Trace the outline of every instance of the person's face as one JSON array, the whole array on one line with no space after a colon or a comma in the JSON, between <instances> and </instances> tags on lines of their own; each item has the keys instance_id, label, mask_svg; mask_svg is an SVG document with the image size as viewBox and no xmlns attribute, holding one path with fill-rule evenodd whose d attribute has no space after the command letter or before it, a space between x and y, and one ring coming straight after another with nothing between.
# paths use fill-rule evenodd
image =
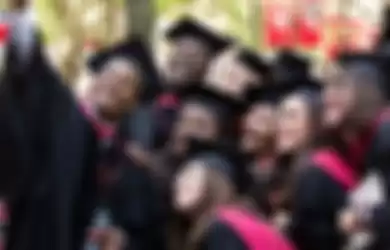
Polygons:
<instances>
[{"instance_id":1,"label":"person's face","mask_svg":"<svg viewBox=\"0 0 390 250\"><path fill-rule=\"evenodd\" d=\"M310 115L309 108L302 97L297 95L293 95L286 98L280 105L279 109L278 130L277 148L280 153L289 153L304 148L307 144L310 139L312 128L311 129Z\"/></svg>"},{"instance_id":2,"label":"person's face","mask_svg":"<svg viewBox=\"0 0 390 250\"><path fill-rule=\"evenodd\" d=\"M207 47L202 42L197 39L187 37L181 39L176 42L173 48L172 54L168 62L168 67L166 71L166 75L168 84L179 85L188 83L189 82L198 81L202 79L204 74L205 69L209 61L210 57L210 53Z\"/></svg>"},{"instance_id":3,"label":"person's face","mask_svg":"<svg viewBox=\"0 0 390 250\"><path fill-rule=\"evenodd\" d=\"M274 138L275 132L276 119L275 115L275 111L274 107L270 104L257 104L252 107L244 119L242 141L241 140L242 151L250 153L256 153L260 150L267 146L271 139Z\"/></svg>"},{"instance_id":4,"label":"person's face","mask_svg":"<svg viewBox=\"0 0 390 250\"><path fill-rule=\"evenodd\" d=\"M102 114L110 115L123 113L132 108L136 101L138 95L139 85L139 72L137 66L129 62L120 60L116 61L113 60L106 65L102 71L96 76L96 80L92 87L93 95L92 95L96 105Z\"/></svg>"},{"instance_id":5,"label":"person's face","mask_svg":"<svg viewBox=\"0 0 390 250\"><path fill-rule=\"evenodd\" d=\"M260 76L258 76L250 69L238 60L238 52L235 50L228 50L223 53L212 60L209 67L205 77L205 82L212 88L227 95L237 99L242 99L246 93L247 89L253 86L253 84L260 81Z\"/></svg>"},{"instance_id":6,"label":"person's face","mask_svg":"<svg viewBox=\"0 0 390 250\"><path fill-rule=\"evenodd\" d=\"M337 72L335 76L330 77L325 85L322 93L324 105L324 117L323 119L325 127L332 128L336 127L340 125L344 122L348 115L352 110L355 102L356 90L354 86L354 79L351 75L346 72Z\"/></svg>"},{"instance_id":7,"label":"person's face","mask_svg":"<svg viewBox=\"0 0 390 250\"><path fill-rule=\"evenodd\" d=\"M179 114L179 116L174 129L174 140L178 147L187 147L184 145L182 145L187 143L189 138L194 138L199 139L203 141L209 141L217 138L218 134L218 125L216 119L213 115L213 113L208 111L206 106L201 105L194 102L190 102L185 104Z\"/></svg>"},{"instance_id":8,"label":"person's face","mask_svg":"<svg viewBox=\"0 0 390 250\"><path fill-rule=\"evenodd\" d=\"M180 212L186 213L194 210L201 204L203 199L205 198L207 178L207 171L205 167L201 162L197 161L191 161L178 173L174 182L174 191L173 200L175 209Z\"/></svg>"}]
</instances>

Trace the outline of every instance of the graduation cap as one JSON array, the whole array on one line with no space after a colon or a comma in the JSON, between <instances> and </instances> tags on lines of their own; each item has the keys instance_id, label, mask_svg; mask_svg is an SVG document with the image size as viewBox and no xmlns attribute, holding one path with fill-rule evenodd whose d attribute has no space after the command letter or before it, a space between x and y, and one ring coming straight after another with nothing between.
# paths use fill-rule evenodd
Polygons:
<instances>
[{"instance_id":1,"label":"graduation cap","mask_svg":"<svg viewBox=\"0 0 390 250\"><path fill-rule=\"evenodd\" d=\"M280 52L274 64L273 73L274 80L280 84L287 84L293 81L298 81L307 78L309 74L310 63L306 58L302 57L291 51L286 50L281 52Z\"/></svg>"},{"instance_id":2,"label":"graduation cap","mask_svg":"<svg viewBox=\"0 0 390 250\"><path fill-rule=\"evenodd\" d=\"M291 87L290 86L272 85L266 85L268 86L264 86L250 89L247 93L246 96L247 105L250 106L256 103L277 104L282 95L286 94L290 91Z\"/></svg>"},{"instance_id":3,"label":"graduation cap","mask_svg":"<svg viewBox=\"0 0 390 250\"><path fill-rule=\"evenodd\" d=\"M207 107L208 111L213 113L214 116L222 122L229 121L229 119L239 114L244 111L245 107L245 103L239 101L217 92L211 90L207 88L201 84L196 84L184 90L180 94L185 103L189 102L194 103Z\"/></svg>"},{"instance_id":4,"label":"graduation cap","mask_svg":"<svg viewBox=\"0 0 390 250\"><path fill-rule=\"evenodd\" d=\"M248 49L241 49L238 56L240 61L258 75L259 75L263 78L260 80L265 80L268 84L268 78L270 71L270 67L261 57L257 52L252 51Z\"/></svg>"},{"instance_id":5,"label":"graduation cap","mask_svg":"<svg viewBox=\"0 0 390 250\"><path fill-rule=\"evenodd\" d=\"M151 100L160 92L162 87L159 80L159 76L150 52L150 51L145 44L139 37L134 37L129 40L111 47L103 50L97 53L88 60L87 64L90 70L96 73L102 70L106 63L112 59L118 58L122 58L128 60L137 64L141 72L141 76L143 88L142 96L141 100L146 101Z\"/></svg>"},{"instance_id":6,"label":"graduation cap","mask_svg":"<svg viewBox=\"0 0 390 250\"><path fill-rule=\"evenodd\" d=\"M250 185L250 178L246 168L245 169L244 159L243 155L240 154L238 149L232 144L218 143L219 142L213 143L196 140L192 140L190 143L189 148L187 155L187 159L198 160L203 162L206 167L212 169L217 172L221 174L231 182L237 189L239 193L245 192Z\"/></svg>"},{"instance_id":7,"label":"graduation cap","mask_svg":"<svg viewBox=\"0 0 390 250\"><path fill-rule=\"evenodd\" d=\"M190 17L184 17L173 25L166 33L166 37L171 41L175 41L181 38L190 37L188 38L198 39L208 46L213 54L217 53L224 49L232 43L231 39L227 37L221 35L214 31L208 27L199 23L200 22Z\"/></svg>"}]
</instances>

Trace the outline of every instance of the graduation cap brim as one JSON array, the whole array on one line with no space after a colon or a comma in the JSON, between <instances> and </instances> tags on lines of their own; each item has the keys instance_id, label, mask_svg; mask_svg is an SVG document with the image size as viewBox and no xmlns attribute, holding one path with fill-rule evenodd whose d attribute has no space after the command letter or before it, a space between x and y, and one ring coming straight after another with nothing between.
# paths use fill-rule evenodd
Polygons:
<instances>
[{"instance_id":1,"label":"graduation cap brim","mask_svg":"<svg viewBox=\"0 0 390 250\"><path fill-rule=\"evenodd\" d=\"M241 112L245 109L245 103L241 101L232 98L226 95L217 92L210 89L206 87L201 84L195 84L187 88L180 93L180 97L186 102L190 102L191 101L196 102L202 105L202 104L211 108L212 109L224 111L230 114L237 114ZM222 113L216 115L223 115Z\"/></svg>"},{"instance_id":2,"label":"graduation cap brim","mask_svg":"<svg viewBox=\"0 0 390 250\"><path fill-rule=\"evenodd\" d=\"M96 73L101 71L109 60L119 58L125 59L135 63L139 68L141 72L142 96L141 100L150 100L154 98L157 94L161 92L162 87L159 78L158 72L151 54L149 49L141 39L136 37L134 37L126 41L100 51L88 59L87 64L88 67L91 71Z\"/></svg>"},{"instance_id":3,"label":"graduation cap brim","mask_svg":"<svg viewBox=\"0 0 390 250\"><path fill-rule=\"evenodd\" d=\"M184 17L173 25L166 33L166 37L169 41L173 42L181 38L186 37L190 37L198 39L207 45L211 49L212 53L217 53L221 51L227 47L232 43L232 39L229 38L223 35L218 33L205 25L202 24L198 21L190 17Z\"/></svg>"},{"instance_id":4,"label":"graduation cap brim","mask_svg":"<svg viewBox=\"0 0 390 250\"><path fill-rule=\"evenodd\" d=\"M270 70L270 66L262 59L260 55L247 49L242 49L239 53L239 60L252 70L257 73L262 75L266 75L268 74Z\"/></svg>"}]
</instances>

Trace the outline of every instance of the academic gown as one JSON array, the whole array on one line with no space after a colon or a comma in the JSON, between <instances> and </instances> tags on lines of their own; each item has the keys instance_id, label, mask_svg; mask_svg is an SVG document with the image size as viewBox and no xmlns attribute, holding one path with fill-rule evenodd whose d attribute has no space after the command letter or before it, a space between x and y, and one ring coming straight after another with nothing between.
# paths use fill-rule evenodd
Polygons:
<instances>
[{"instance_id":1,"label":"academic gown","mask_svg":"<svg viewBox=\"0 0 390 250\"><path fill-rule=\"evenodd\" d=\"M165 234L164 230L166 221L165 212L163 208L163 197L155 180L149 171L148 166L139 166L124 155L118 166L119 177L112 186L108 196L108 206L113 218L113 224L124 230L129 239L129 244L128 249L143 250L154 250L165 249L166 244L164 238Z\"/></svg>"},{"instance_id":2,"label":"academic gown","mask_svg":"<svg viewBox=\"0 0 390 250\"><path fill-rule=\"evenodd\" d=\"M218 250L222 249L231 250L249 250L244 241L238 236L234 230L225 223L217 220L211 224L200 244L200 247L196 250Z\"/></svg>"},{"instance_id":3,"label":"academic gown","mask_svg":"<svg viewBox=\"0 0 390 250\"><path fill-rule=\"evenodd\" d=\"M9 204L11 212L11 225L9 229L7 249L26 250L80 249L86 226L92 211L94 195L94 176L95 143L93 132L88 124L80 114L69 89L62 85L58 76L43 57L41 49L35 47L34 55L30 63L30 67L21 73L13 74L21 66L13 63L14 68L7 68L6 84L18 95L10 101L10 106L15 110L14 114L19 116L22 121L21 130L24 134L25 153L27 160L26 176L19 195L10 200Z\"/></svg>"},{"instance_id":4,"label":"academic gown","mask_svg":"<svg viewBox=\"0 0 390 250\"><path fill-rule=\"evenodd\" d=\"M384 178L386 197L386 203L378 206L372 213L370 221L368 221L371 230L376 237L376 240L371 249L389 249L390 247L390 196L390 153L390 118L387 113L378 123L372 134L372 140L369 144L364 159L364 165L369 168L373 168L379 172Z\"/></svg>"},{"instance_id":5,"label":"academic gown","mask_svg":"<svg viewBox=\"0 0 390 250\"><path fill-rule=\"evenodd\" d=\"M291 199L292 200L291 223L289 230L290 236L298 249L303 250L325 250L332 249L337 250L342 249L345 239L339 232L337 227L338 213L346 204L348 188L341 181L337 179L322 168L315 161L310 161L298 174Z\"/></svg>"}]
</instances>

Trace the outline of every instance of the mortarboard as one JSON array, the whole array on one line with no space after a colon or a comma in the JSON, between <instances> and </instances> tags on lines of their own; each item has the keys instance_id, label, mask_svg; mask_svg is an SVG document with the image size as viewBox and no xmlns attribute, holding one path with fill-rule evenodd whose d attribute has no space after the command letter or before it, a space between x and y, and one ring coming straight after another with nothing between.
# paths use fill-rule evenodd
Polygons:
<instances>
[{"instance_id":1,"label":"mortarboard","mask_svg":"<svg viewBox=\"0 0 390 250\"><path fill-rule=\"evenodd\" d=\"M238 56L239 56L239 60L252 69L260 74L266 74L270 71L270 67L258 53L254 51L252 51L248 49L241 49Z\"/></svg>"},{"instance_id":2,"label":"mortarboard","mask_svg":"<svg viewBox=\"0 0 390 250\"><path fill-rule=\"evenodd\" d=\"M277 104L279 100L282 95L288 93L291 88L290 86L272 85L267 85L269 86L264 86L250 89L247 93L246 96L247 105L249 106L258 103Z\"/></svg>"},{"instance_id":3,"label":"mortarboard","mask_svg":"<svg viewBox=\"0 0 390 250\"><path fill-rule=\"evenodd\" d=\"M252 51L248 49L241 49L238 56L240 61L258 75L259 75L263 78L262 80L267 82L269 77L270 67L257 52Z\"/></svg>"},{"instance_id":4,"label":"mortarboard","mask_svg":"<svg viewBox=\"0 0 390 250\"><path fill-rule=\"evenodd\" d=\"M244 110L245 106L243 102L239 101L217 92L209 89L205 87L200 84L196 84L179 93L185 103L190 102L195 103L207 107L208 111L213 113L216 117L222 121L228 121L228 119L233 117L239 114Z\"/></svg>"},{"instance_id":5,"label":"mortarboard","mask_svg":"<svg viewBox=\"0 0 390 250\"><path fill-rule=\"evenodd\" d=\"M173 25L166 33L166 37L171 41L174 41L181 38L186 37L190 37L198 39L208 46L210 47L212 53L217 53L224 49L232 43L232 39L218 33L206 26L201 24L193 18L189 17L184 17Z\"/></svg>"},{"instance_id":6,"label":"mortarboard","mask_svg":"<svg viewBox=\"0 0 390 250\"><path fill-rule=\"evenodd\" d=\"M309 69L310 65L309 61L305 58L289 50L285 50L280 52L274 64L273 72L274 80L279 83L283 84L287 84L295 81L307 78L309 74Z\"/></svg>"},{"instance_id":7,"label":"mortarboard","mask_svg":"<svg viewBox=\"0 0 390 250\"><path fill-rule=\"evenodd\" d=\"M149 49L147 47L139 38L131 38L131 39L122 43L113 46L98 52L88 60L87 64L90 70L96 73L102 70L105 64L110 60L116 58L122 58L136 63L140 69L143 88L142 101L151 100L161 91L161 84L160 84L158 72L156 68Z\"/></svg>"},{"instance_id":8,"label":"mortarboard","mask_svg":"<svg viewBox=\"0 0 390 250\"><path fill-rule=\"evenodd\" d=\"M223 143L213 143L196 140L191 140L188 151L187 155L187 159L192 160L198 160L203 162L206 167L212 169L216 171L222 175L234 185L239 193L244 192L250 184L248 181L250 180L247 170L245 167L243 155L240 154L238 149L233 146L229 144Z\"/></svg>"}]
</instances>

